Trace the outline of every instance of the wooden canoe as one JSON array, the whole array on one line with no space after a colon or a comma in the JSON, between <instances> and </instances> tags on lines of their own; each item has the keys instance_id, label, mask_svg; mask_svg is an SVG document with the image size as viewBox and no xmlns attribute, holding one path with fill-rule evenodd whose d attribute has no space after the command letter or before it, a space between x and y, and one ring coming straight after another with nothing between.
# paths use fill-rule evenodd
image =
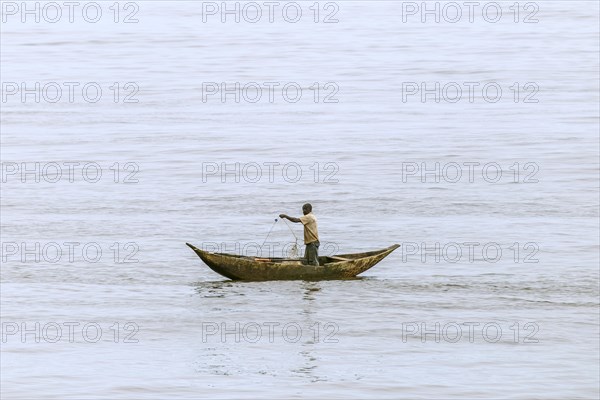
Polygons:
<instances>
[{"instance_id":1,"label":"wooden canoe","mask_svg":"<svg viewBox=\"0 0 600 400\"><path fill-rule=\"evenodd\" d=\"M186 243L212 270L225 277L235 280L257 281L280 280L313 280L344 279L353 278L371 268L400 246L396 244L384 249L362 253L346 254L334 256L325 256L319 257L320 266L303 265L300 259L268 258L253 257L203 251L190 244Z\"/></svg>"}]
</instances>

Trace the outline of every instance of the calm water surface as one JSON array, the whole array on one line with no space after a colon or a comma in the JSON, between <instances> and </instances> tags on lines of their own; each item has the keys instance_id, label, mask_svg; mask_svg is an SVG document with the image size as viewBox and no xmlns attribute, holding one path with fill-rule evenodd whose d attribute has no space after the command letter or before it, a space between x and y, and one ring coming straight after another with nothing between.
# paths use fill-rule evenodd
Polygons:
<instances>
[{"instance_id":1,"label":"calm water surface","mask_svg":"<svg viewBox=\"0 0 600 400\"><path fill-rule=\"evenodd\" d=\"M40 101L11 95L2 101L2 346L1 395L6 399L45 398L461 398L591 399L599 396L599 114L599 9L597 1L536 1L538 23L521 23L534 9L521 10L518 23L513 22L512 2L500 2L504 15L497 24L478 16L473 23L420 22L420 13L403 23L400 1L337 1L336 23L321 23L334 9L320 2L320 23L313 23L312 2L300 2L305 13L297 24L288 23L277 13L273 23L221 22L219 13L203 22L202 4L185 1L138 1L137 24L113 23L110 3L101 2L105 17L98 23L23 23L11 16L1 25L2 83L96 82L104 89L101 101ZM401 248L356 281L233 283L210 271L184 243L249 254L261 244L279 212L297 216L306 200L313 204L325 253L351 253L402 244ZM11 167L37 163L96 162L103 170L97 183L84 181L79 166L71 183L66 175L54 184L52 174L10 175ZM258 103L206 95L206 82L280 83L272 104L265 93ZM464 96L456 103L406 95L406 83L479 83L472 102ZM279 221L269 237L270 253L280 256L294 239L288 228ZM295 103L285 101L279 89L292 81L302 88L303 97ZM482 97L481 86L491 83L503 89L500 100L492 104ZM137 84L136 103L123 103L128 81ZM103 251L95 263L93 247L85 258L80 249L91 242ZM484 177L481 167L489 162L503 174L494 182L495 168ZM55 258L47 243L58 243L63 253ZM122 88L117 104L112 99L114 81ZM71 261L65 243L79 242ZM455 165L462 166L462 178L452 184ZM240 171L221 176L222 163ZM271 177L264 163L279 163ZM467 163L479 163L470 179ZM263 169L258 178L251 168L258 163ZM132 170L137 183L124 183ZM421 178L421 167L434 171Z\"/></svg>"}]
</instances>

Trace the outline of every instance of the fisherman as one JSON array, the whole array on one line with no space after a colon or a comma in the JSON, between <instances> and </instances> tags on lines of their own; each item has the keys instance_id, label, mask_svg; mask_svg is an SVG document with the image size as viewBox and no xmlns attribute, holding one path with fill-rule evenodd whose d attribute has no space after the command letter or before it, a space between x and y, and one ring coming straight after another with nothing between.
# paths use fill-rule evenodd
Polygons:
<instances>
[{"instance_id":1,"label":"fisherman","mask_svg":"<svg viewBox=\"0 0 600 400\"><path fill-rule=\"evenodd\" d=\"M306 247L305 250L305 264L319 266L318 255L318 249L320 245L317 227L317 219L313 213L311 204L307 203L302 206L302 210L304 215L298 218L292 217L285 214L280 214L279 218L285 218L294 223L302 223L304 227L304 242Z\"/></svg>"}]
</instances>

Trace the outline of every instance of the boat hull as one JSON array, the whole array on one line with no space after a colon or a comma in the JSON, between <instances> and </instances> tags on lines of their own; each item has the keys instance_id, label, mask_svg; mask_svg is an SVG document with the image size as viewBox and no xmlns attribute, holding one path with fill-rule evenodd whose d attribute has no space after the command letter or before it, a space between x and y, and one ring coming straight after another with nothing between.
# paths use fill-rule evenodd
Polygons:
<instances>
[{"instance_id":1,"label":"boat hull","mask_svg":"<svg viewBox=\"0 0 600 400\"><path fill-rule=\"evenodd\" d=\"M220 253L214 253L201 250L190 244L186 243L202 260L206 265L219 274L233 280L258 281L281 280L324 280L347 279L353 278L371 268L400 246L395 244L385 249L362 253L339 255L335 257L319 257L320 266L303 265L299 260L271 259L265 259Z\"/></svg>"}]
</instances>

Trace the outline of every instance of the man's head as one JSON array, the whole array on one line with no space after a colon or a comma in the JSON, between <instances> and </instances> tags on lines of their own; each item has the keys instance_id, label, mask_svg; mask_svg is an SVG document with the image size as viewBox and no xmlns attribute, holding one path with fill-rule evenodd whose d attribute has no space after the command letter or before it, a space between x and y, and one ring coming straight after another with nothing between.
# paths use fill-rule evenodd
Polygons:
<instances>
[{"instance_id":1,"label":"man's head","mask_svg":"<svg viewBox=\"0 0 600 400\"><path fill-rule=\"evenodd\" d=\"M309 203L307 203L302 206L302 208L303 214L306 215L312 211L312 205Z\"/></svg>"}]
</instances>

